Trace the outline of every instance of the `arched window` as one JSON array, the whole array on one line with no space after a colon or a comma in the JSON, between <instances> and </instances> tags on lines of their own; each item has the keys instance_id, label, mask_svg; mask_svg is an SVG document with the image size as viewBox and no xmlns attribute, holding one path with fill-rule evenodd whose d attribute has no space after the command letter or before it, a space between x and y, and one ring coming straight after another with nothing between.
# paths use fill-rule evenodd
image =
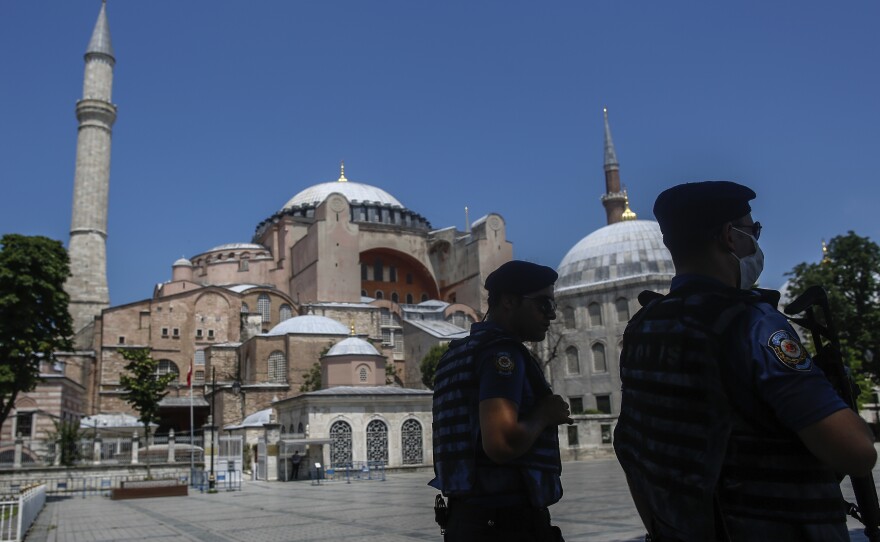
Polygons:
<instances>
[{"instance_id":1,"label":"arched window","mask_svg":"<svg viewBox=\"0 0 880 542\"><path fill-rule=\"evenodd\" d=\"M297 427L297 433L303 434L304 432L304 428L302 423L300 422Z\"/></svg>"},{"instance_id":2,"label":"arched window","mask_svg":"<svg viewBox=\"0 0 880 542\"><path fill-rule=\"evenodd\" d=\"M391 297L392 302L397 303L399 302L399 296L397 292L392 292Z\"/></svg>"},{"instance_id":3,"label":"arched window","mask_svg":"<svg viewBox=\"0 0 880 542\"><path fill-rule=\"evenodd\" d=\"M606 356L604 344L596 343L591 347L593 360L593 372L607 372Z\"/></svg>"},{"instance_id":4,"label":"arched window","mask_svg":"<svg viewBox=\"0 0 880 542\"><path fill-rule=\"evenodd\" d=\"M358 377L360 382L363 383L367 383L368 377L368 370L366 366L361 366L358 371Z\"/></svg>"},{"instance_id":5,"label":"arched window","mask_svg":"<svg viewBox=\"0 0 880 542\"><path fill-rule=\"evenodd\" d=\"M368 295L367 291L362 289L361 292L361 296L364 297L368 297Z\"/></svg>"},{"instance_id":6,"label":"arched window","mask_svg":"<svg viewBox=\"0 0 880 542\"><path fill-rule=\"evenodd\" d=\"M248 312L249 314L249 307L246 302L242 302L241 309L241 313L247 314Z\"/></svg>"},{"instance_id":7,"label":"arched window","mask_svg":"<svg viewBox=\"0 0 880 542\"><path fill-rule=\"evenodd\" d=\"M263 323L270 322L271 320L271 302L269 296L266 294L260 294L258 298L257 307L258 312L261 314Z\"/></svg>"},{"instance_id":8,"label":"arched window","mask_svg":"<svg viewBox=\"0 0 880 542\"><path fill-rule=\"evenodd\" d=\"M601 308L598 303L593 302L588 305L588 310L590 322L590 326L602 326L602 321Z\"/></svg>"},{"instance_id":9,"label":"arched window","mask_svg":"<svg viewBox=\"0 0 880 542\"><path fill-rule=\"evenodd\" d=\"M283 352L279 351L273 351L268 358L268 381L271 383L287 383L287 367L286 358Z\"/></svg>"},{"instance_id":10,"label":"arched window","mask_svg":"<svg viewBox=\"0 0 880 542\"><path fill-rule=\"evenodd\" d=\"M338 468L352 464L352 432L351 427L347 422L341 421L337 421L332 424L330 428L330 460L331 468Z\"/></svg>"},{"instance_id":11,"label":"arched window","mask_svg":"<svg viewBox=\"0 0 880 542\"><path fill-rule=\"evenodd\" d=\"M406 304L413 304L413 298L412 294L407 294L406 297Z\"/></svg>"},{"instance_id":12,"label":"arched window","mask_svg":"<svg viewBox=\"0 0 880 542\"><path fill-rule=\"evenodd\" d=\"M401 435L402 461L404 465L413 464L421 464L423 461L423 445L422 426L419 421L412 419L408 419L402 424Z\"/></svg>"},{"instance_id":13,"label":"arched window","mask_svg":"<svg viewBox=\"0 0 880 542\"><path fill-rule=\"evenodd\" d=\"M290 305L286 304L282 304L280 308L280 321L284 321L291 318L293 314L292 313L292 309Z\"/></svg>"},{"instance_id":14,"label":"arched window","mask_svg":"<svg viewBox=\"0 0 880 542\"><path fill-rule=\"evenodd\" d=\"M158 362L156 374L159 375L163 375L172 373L176 375L176 378L172 382L172 383L177 381L180 373L178 367L175 363L167 359L163 359Z\"/></svg>"},{"instance_id":15,"label":"arched window","mask_svg":"<svg viewBox=\"0 0 880 542\"><path fill-rule=\"evenodd\" d=\"M617 322L628 322L630 318L629 306L628 301L624 298L620 298L615 301L615 305L617 316Z\"/></svg>"},{"instance_id":16,"label":"arched window","mask_svg":"<svg viewBox=\"0 0 880 542\"><path fill-rule=\"evenodd\" d=\"M392 282L397 282L397 271L395 266L389 266L389 281Z\"/></svg>"},{"instance_id":17,"label":"arched window","mask_svg":"<svg viewBox=\"0 0 880 542\"><path fill-rule=\"evenodd\" d=\"M384 465L388 463L388 435L386 424L380 420L373 420L367 426L366 435L367 443L367 461L373 463L380 463Z\"/></svg>"},{"instance_id":18,"label":"arched window","mask_svg":"<svg viewBox=\"0 0 880 542\"><path fill-rule=\"evenodd\" d=\"M375 293L375 299L382 299L384 298L384 294L383 291L379 290L378 289Z\"/></svg>"},{"instance_id":19,"label":"arched window","mask_svg":"<svg viewBox=\"0 0 880 542\"><path fill-rule=\"evenodd\" d=\"M564 327L567 329L573 329L576 327L575 312L574 308L570 307L565 307L562 311Z\"/></svg>"},{"instance_id":20,"label":"arched window","mask_svg":"<svg viewBox=\"0 0 880 542\"><path fill-rule=\"evenodd\" d=\"M566 356L567 368L569 374L580 374L579 358L578 351L576 347L570 345L565 351Z\"/></svg>"},{"instance_id":21,"label":"arched window","mask_svg":"<svg viewBox=\"0 0 880 542\"><path fill-rule=\"evenodd\" d=\"M423 293L421 296L421 302L429 301L427 300L429 299L427 294Z\"/></svg>"}]
</instances>

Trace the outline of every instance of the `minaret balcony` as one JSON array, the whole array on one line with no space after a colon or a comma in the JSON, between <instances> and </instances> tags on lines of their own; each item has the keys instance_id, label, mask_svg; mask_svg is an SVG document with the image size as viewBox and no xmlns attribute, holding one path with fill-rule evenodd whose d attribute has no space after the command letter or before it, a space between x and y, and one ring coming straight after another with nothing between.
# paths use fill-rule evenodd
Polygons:
<instances>
[{"instance_id":1,"label":"minaret balcony","mask_svg":"<svg viewBox=\"0 0 880 542\"><path fill-rule=\"evenodd\" d=\"M116 106L106 101L86 98L78 101L76 105L76 114L77 118L80 123L97 122L110 126L114 123L117 115L117 110Z\"/></svg>"},{"instance_id":2,"label":"minaret balcony","mask_svg":"<svg viewBox=\"0 0 880 542\"><path fill-rule=\"evenodd\" d=\"M622 192L612 192L604 193L600 198L603 203L608 202L618 202L616 201L624 202L627 198L626 193Z\"/></svg>"}]
</instances>

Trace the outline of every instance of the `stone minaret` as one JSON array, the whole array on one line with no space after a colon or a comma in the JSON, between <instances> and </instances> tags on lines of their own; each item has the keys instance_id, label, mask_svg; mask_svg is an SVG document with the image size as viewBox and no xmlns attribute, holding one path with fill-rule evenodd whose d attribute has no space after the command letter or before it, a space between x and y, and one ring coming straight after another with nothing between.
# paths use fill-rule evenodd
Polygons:
<instances>
[{"instance_id":1,"label":"stone minaret","mask_svg":"<svg viewBox=\"0 0 880 542\"><path fill-rule=\"evenodd\" d=\"M76 103L76 116L79 122L69 252L72 275L65 285L70 298L70 312L74 321L74 331L78 332L109 306L109 295L106 272L106 246L111 138L111 130L116 117L116 107L111 102L114 59L106 13L106 3L102 3L101 9L85 55L83 98Z\"/></svg>"},{"instance_id":2,"label":"stone minaret","mask_svg":"<svg viewBox=\"0 0 880 542\"><path fill-rule=\"evenodd\" d=\"M619 167L612 139L608 120L607 109L603 109L604 117L604 165L606 189L606 193L602 195L601 199L602 203L605 208L607 217L607 224L612 224L622 221L622 216L626 208L626 195L621 189Z\"/></svg>"}]
</instances>

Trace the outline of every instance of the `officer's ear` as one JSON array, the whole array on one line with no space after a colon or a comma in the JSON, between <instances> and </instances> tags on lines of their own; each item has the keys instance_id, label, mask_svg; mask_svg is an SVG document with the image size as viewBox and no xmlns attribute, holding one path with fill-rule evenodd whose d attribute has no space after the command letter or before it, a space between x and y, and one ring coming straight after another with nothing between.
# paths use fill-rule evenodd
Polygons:
<instances>
[{"instance_id":1,"label":"officer's ear","mask_svg":"<svg viewBox=\"0 0 880 542\"><path fill-rule=\"evenodd\" d=\"M719 233L716 237L716 240L719 244L720 249L725 252L734 252L735 250L733 225L732 222L725 222L721 227Z\"/></svg>"}]
</instances>

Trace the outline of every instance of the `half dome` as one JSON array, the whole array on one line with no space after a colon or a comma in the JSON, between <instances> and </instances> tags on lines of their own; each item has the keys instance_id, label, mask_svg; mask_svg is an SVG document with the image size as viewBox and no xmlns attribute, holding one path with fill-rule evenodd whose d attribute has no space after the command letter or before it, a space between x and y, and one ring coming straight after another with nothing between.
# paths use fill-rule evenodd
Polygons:
<instances>
[{"instance_id":1,"label":"half dome","mask_svg":"<svg viewBox=\"0 0 880 542\"><path fill-rule=\"evenodd\" d=\"M631 220L605 226L586 236L571 249L562 260L557 270L559 274L555 290L560 293L566 290L649 275L668 275L670 279L675 273L671 255L662 242L662 235L658 222L643 220Z\"/></svg>"},{"instance_id":2,"label":"half dome","mask_svg":"<svg viewBox=\"0 0 880 542\"><path fill-rule=\"evenodd\" d=\"M363 339L356 337L349 337L332 346L324 357L351 355L369 355L376 356L381 355L372 344Z\"/></svg>"},{"instance_id":3,"label":"half dome","mask_svg":"<svg viewBox=\"0 0 880 542\"><path fill-rule=\"evenodd\" d=\"M298 193L283 206L282 210L294 207L312 205L316 206L325 201L331 193L340 193L350 202L377 202L383 205L403 207L401 203L394 197L380 188L365 184L348 181L333 181L315 185L307 188Z\"/></svg>"},{"instance_id":4,"label":"half dome","mask_svg":"<svg viewBox=\"0 0 880 542\"><path fill-rule=\"evenodd\" d=\"M343 324L335 320L323 316L311 315L304 315L287 319L275 326L265 335L274 336L292 334L317 335L349 335L349 329Z\"/></svg>"}]
</instances>

